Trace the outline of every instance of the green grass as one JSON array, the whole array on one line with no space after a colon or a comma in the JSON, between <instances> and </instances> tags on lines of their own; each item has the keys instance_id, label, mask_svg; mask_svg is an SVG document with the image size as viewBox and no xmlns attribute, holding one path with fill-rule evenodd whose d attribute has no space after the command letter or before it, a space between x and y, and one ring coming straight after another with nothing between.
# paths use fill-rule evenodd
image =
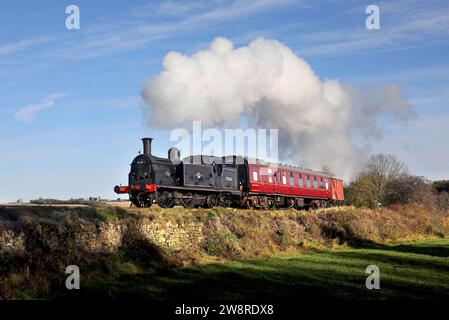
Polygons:
<instances>
[{"instance_id":1,"label":"green grass","mask_svg":"<svg viewBox=\"0 0 449 320\"><path fill-rule=\"evenodd\" d=\"M158 265L147 266L130 262L122 262L111 274L99 273L89 275L82 280L82 290L72 294L80 294L85 297L164 299L252 299L281 299L285 300L310 299L449 299L449 239L438 239L383 245L385 244L364 243L355 248L315 251L297 255L285 255L255 260L232 261L182 268L164 267L162 262ZM376 264L380 269L380 290L367 290L365 286L366 266Z\"/></svg>"}]
</instances>

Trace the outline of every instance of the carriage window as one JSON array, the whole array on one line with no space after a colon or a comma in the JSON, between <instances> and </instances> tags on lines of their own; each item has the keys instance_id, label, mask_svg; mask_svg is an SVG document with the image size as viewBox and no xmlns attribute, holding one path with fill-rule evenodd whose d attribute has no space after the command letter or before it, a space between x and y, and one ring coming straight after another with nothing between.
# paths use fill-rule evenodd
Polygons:
<instances>
[{"instance_id":1,"label":"carriage window","mask_svg":"<svg viewBox=\"0 0 449 320\"><path fill-rule=\"evenodd\" d=\"M310 176L307 176L307 188L310 188L311 186Z\"/></svg>"},{"instance_id":2,"label":"carriage window","mask_svg":"<svg viewBox=\"0 0 449 320\"><path fill-rule=\"evenodd\" d=\"M272 171L271 169L268 169L268 182L271 183L273 182Z\"/></svg>"},{"instance_id":3,"label":"carriage window","mask_svg":"<svg viewBox=\"0 0 449 320\"><path fill-rule=\"evenodd\" d=\"M314 188L318 188L318 184L317 179L318 178L314 177Z\"/></svg>"},{"instance_id":4,"label":"carriage window","mask_svg":"<svg viewBox=\"0 0 449 320\"><path fill-rule=\"evenodd\" d=\"M325 180L326 182L325 181L325 186L326 190L329 190L329 185L327 177Z\"/></svg>"},{"instance_id":5,"label":"carriage window","mask_svg":"<svg viewBox=\"0 0 449 320\"><path fill-rule=\"evenodd\" d=\"M285 173L283 173L282 178L282 182L283 184L287 184L287 181Z\"/></svg>"},{"instance_id":6,"label":"carriage window","mask_svg":"<svg viewBox=\"0 0 449 320\"><path fill-rule=\"evenodd\" d=\"M298 178L298 184L300 187L304 187L304 181L301 174L300 174Z\"/></svg>"},{"instance_id":7,"label":"carriage window","mask_svg":"<svg viewBox=\"0 0 449 320\"><path fill-rule=\"evenodd\" d=\"M293 173L290 173L290 174L289 180L290 186L294 186L294 180Z\"/></svg>"},{"instance_id":8,"label":"carriage window","mask_svg":"<svg viewBox=\"0 0 449 320\"><path fill-rule=\"evenodd\" d=\"M264 169L262 168L261 167L259 171L260 177L260 181L263 181L264 171L263 173Z\"/></svg>"},{"instance_id":9,"label":"carriage window","mask_svg":"<svg viewBox=\"0 0 449 320\"><path fill-rule=\"evenodd\" d=\"M323 178L320 178L320 188L323 189L324 189L324 183Z\"/></svg>"},{"instance_id":10,"label":"carriage window","mask_svg":"<svg viewBox=\"0 0 449 320\"><path fill-rule=\"evenodd\" d=\"M253 181L258 181L258 177L257 168L255 167L253 167Z\"/></svg>"}]
</instances>

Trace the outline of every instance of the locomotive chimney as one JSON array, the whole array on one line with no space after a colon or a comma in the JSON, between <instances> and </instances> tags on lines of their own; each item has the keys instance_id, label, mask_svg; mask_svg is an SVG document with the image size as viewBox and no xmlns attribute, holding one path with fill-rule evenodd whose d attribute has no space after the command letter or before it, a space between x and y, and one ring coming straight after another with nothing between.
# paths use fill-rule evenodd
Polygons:
<instances>
[{"instance_id":1,"label":"locomotive chimney","mask_svg":"<svg viewBox=\"0 0 449 320\"><path fill-rule=\"evenodd\" d=\"M142 138L143 144L143 154L148 155L146 156L151 156L151 143L153 139L151 138Z\"/></svg>"}]
</instances>

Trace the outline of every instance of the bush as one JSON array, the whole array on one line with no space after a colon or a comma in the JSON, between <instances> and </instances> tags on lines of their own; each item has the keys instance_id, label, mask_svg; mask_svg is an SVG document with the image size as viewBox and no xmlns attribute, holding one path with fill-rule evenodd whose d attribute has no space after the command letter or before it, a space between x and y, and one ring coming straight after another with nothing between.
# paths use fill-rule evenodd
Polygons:
<instances>
[{"instance_id":1,"label":"bush","mask_svg":"<svg viewBox=\"0 0 449 320\"><path fill-rule=\"evenodd\" d=\"M386 187L382 203L387 206L394 204L409 204L413 203L420 204L430 209L435 209L435 196L433 192L433 188L431 183L422 177L407 175L394 178Z\"/></svg>"},{"instance_id":2,"label":"bush","mask_svg":"<svg viewBox=\"0 0 449 320\"><path fill-rule=\"evenodd\" d=\"M448 212L449 210L449 193L447 192L443 192L441 193L436 195L436 209L441 212Z\"/></svg>"},{"instance_id":3,"label":"bush","mask_svg":"<svg viewBox=\"0 0 449 320\"><path fill-rule=\"evenodd\" d=\"M345 193L346 202L350 205L358 207L362 207L373 208L377 207L378 203L376 199L375 193L371 187L371 176L368 174L362 174L346 188Z\"/></svg>"},{"instance_id":4,"label":"bush","mask_svg":"<svg viewBox=\"0 0 449 320\"><path fill-rule=\"evenodd\" d=\"M433 182L433 186L437 193L449 193L449 180L441 180L439 181L435 181Z\"/></svg>"}]
</instances>

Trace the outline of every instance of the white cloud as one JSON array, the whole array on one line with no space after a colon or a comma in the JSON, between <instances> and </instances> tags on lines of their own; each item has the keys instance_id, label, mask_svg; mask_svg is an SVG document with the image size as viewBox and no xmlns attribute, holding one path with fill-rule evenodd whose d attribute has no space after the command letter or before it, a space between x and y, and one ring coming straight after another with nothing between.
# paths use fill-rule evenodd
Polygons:
<instances>
[{"instance_id":1,"label":"white cloud","mask_svg":"<svg viewBox=\"0 0 449 320\"><path fill-rule=\"evenodd\" d=\"M232 1L223 1L211 2L211 4L192 1L178 3L173 1L167 1L159 3L150 3L146 5L133 8L120 18L114 17L99 25L81 30L79 38L75 42L65 34L56 34L51 36L59 40L59 44L42 54L43 59L52 63L57 59L64 59L79 60L95 58L117 53L145 48L159 40L183 33L218 24L224 21L234 20L294 4L299 5L293 0L234 0ZM30 46L32 39L13 44L14 48L4 48L5 54L16 50L15 46ZM145 18L151 15L161 18L160 22L149 21Z\"/></svg>"},{"instance_id":2,"label":"white cloud","mask_svg":"<svg viewBox=\"0 0 449 320\"><path fill-rule=\"evenodd\" d=\"M151 2L146 4L142 6L134 7L130 10L130 14L140 18L144 17L157 16L181 16L190 13L195 10L203 8L208 4L208 2L188 1L180 1L167 0L160 2Z\"/></svg>"},{"instance_id":3,"label":"white cloud","mask_svg":"<svg viewBox=\"0 0 449 320\"><path fill-rule=\"evenodd\" d=\"M52 40L52 37L46 36L41 36L43 37L38 37L20 41L1 46L0 49L0 55L4 55L8 54L31 47L35 45L37 45L48 42Z\"/></svg>"},{"instance_id":4,"label":"white cloud","mask_svg":"<svg viewBox=\"0 0 449 320\"><path fill-rule=\"evenodd\" d=\"M28 39L0 47L0 55L5 55L51 40L59 40L54 47L41 53L43 60L53 62L57 59L69 59L78 60L94 58L125 51L142 49L160 40L225 22L237 20L264 12L274 11L280 8L291 7L317 8L317 4L305 1L283 0L242 0L201 2L192 0L184 1L167 0L159 3L151 2L145 5L134 7L119 17L108 17L100 24L81 30L79 38L75 42L65 34L55 34L50 36ZM258 35L283 38L293 36L301 45L295 46L301 55L334 55L375 50L398 50L417 47L424 47L449 42L449 7L443 2L435 1L429 4L418 1L407 1L401 0L393 5L389 2L378 2L381 9L381 30L375 31L365 30L363 20L365 15L363 6L351 6L351 10L343 13L346 17L361 22L352 28L339 28L335 24L322 30L297 35L301 29L294 25L288 30L281 30L274 34L261 33L250 29ZM301 21L305 24L317 25L316 19ZM157 19L145 19L148 17L157 17Z\"/></svg>"},{"instance_id":5,"label":"white cloud","mask_svg":"<svg viewBox=\"0 0 449 320\"><path fill-rule=\"evenodd\" d=\"M247 15L256 13L262 11L264 11L294 3L294 0L244 0L242 1L235 1L231 2L229 6L221 6L203 13L198 14L190 17L183 21L183 25L199 25L204 22L221 21L231 19L235 19Z\"/></svg>"},{"instance_id":6,"label":"white cloud","mask_svg":"<svg viewBox=\"0 0 449 320\"><path fill-rule=\"evenodd\" d=\"M427 47L449 42L449 8L445 2L435 2L430 5L421 1L402 1L393 5L387 2L379 4L380 9L381 29L373 31L365 29L363 23L356 27L326 30L304 34L300 38L308 43L298 49L302 55L312 56L321 55L334 55L367 51L389 51L420 47ZM364 17L364 8L357 7L349 12L352 16Z\"/></svg>"},{"instance_id":7,"label":"white cloud","mask_svg":"<svg viewBox=\"0 0 449 320\"><path fill-rule=\"evenodd\" d=\"M360 147L352 143L352 136L364 137L362 148L380 137L382 132L378 119L388 114L394 120L405 123L413 114L412 106L402 98L402 88L390 85L364 90L342 84L336 80L321 80L306 61L293 53L291 49L279 41L261 38L251 41L248 46L235 48L230 40L220 37L212 42L209 48L187 55L177 52L170 52L163 59L163 71L148 82L141 92L146 104L143 108L148 125L152 128L167 129L190 124L192 120L200 120L206 127L220 127L227 124L235 124L244 116L253 128L270 128L279 129L279 147L285 159L289 158L306 166L320 169L326 166L344 178L353 178L363 156ZM331 159L327 154L334 154Z\"/></svg>"},{"instance_id":8,"label":"white cloud","mask_svg":"<svg viewBox=\"0 0 449 320\"><path fill-rule=\"evenodd\" d=\"M49 95L39 103L37 104L28 105L20 109L16 112L14 116L17 121L24 122L28 123L34 121L36 114L43 109L48 108L54 105L57 100L62 98L67 95L64 93L54 93Z\"/></svg>"}]
</instances>

